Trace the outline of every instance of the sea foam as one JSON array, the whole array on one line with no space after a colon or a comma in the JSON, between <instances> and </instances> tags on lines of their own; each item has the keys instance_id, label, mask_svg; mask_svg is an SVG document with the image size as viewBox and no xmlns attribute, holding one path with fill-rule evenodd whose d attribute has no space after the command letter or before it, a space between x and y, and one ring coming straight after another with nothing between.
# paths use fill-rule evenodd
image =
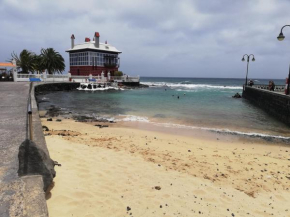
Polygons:
<instances>
[{"instance_id":1,"label":"sea foam","mask_svg":"<svg viewBox=\"0 0 290 217\"><path fill-rule=\"evenodd\" d=\"M290 142L290 137L266 134L262 133L250 132L235 131L227 129L212 128L206 127L201 127L185 125L180 124L168 123L160 123L149 120L149 118L141 116L129 115L119 115L120 118L116 119L116 121L135 122L143 122L152 124L156 126L158 126L170 128L189 129L196 130L202 130L217 133L224 134L241 136L253 138L260 138L268 140L275 139L280 140L286 142Z\"/></svg>"},{"instance_id":2,"label":"sea foam","mask_svg":"<svg viewBox=\"0 0 290 217\"><path fill-rule=\"evenodd\" d=\"M187 84L186 82L176 83L157 82L142 82L142 84L147 85L151 87L167 87L175 89L175 88L192 89L229 89L238 90L242 90L242 87L240 86L232 86L218 85L200 84Z\"/></svg>"}]
</instances>

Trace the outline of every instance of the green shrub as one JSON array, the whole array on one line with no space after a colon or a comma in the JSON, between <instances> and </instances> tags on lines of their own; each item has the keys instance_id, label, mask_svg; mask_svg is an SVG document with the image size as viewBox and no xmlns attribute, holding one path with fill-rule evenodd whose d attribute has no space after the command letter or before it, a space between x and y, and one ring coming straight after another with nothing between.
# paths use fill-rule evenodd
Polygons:
<instances>
[{"instance_id":1,"label":"green shrub","mask_svg":"<svg viewBox=\"0 0 290 217\"><path fill-rule=\"evenodd\" d=\"M115 71L114 74L114 76L122 76L123 74L123 72L121 71Z\"/></svg>"}]
</instances>

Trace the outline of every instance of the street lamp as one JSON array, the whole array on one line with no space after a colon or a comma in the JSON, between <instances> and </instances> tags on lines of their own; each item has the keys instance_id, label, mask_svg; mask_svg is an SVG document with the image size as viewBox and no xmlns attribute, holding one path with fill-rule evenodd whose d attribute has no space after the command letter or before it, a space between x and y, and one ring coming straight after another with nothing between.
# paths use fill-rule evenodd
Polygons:
<instances>
[{"instance_id":1,"label":"street lamp","mask_svg":"<svg viewBox=\"0 0 290 217\"><path fill-rule=\"evenodd\" d=\"M281 29L279 36L276 38L280 41L283 41L285 39L285 35L284 37L282 30L283 32L283 30L286 26L289 27L290 27L290 25L284 25ZM288 79L287 90L286 95L289 95L289 88L290 74L290 65L289 67Z\"/></svg>"},{"instance_id":2,"label":"street lamp","mask_svg":"<svg viewBox=\"0 0 290 217\"><path fill-rule=\"evenodd\" d=\"M255 61L255 58L253 54L247 55L249 54L245 54L242 59L242 61L245 61L245 55L247 58L247 68L246 77L245 86L247 86L247 82L248 72L248 68L251 55L253 57L252 60L253 61Z\"/></svg>"},{"instance_id":3,"label":"street lamp","mask_svg":"<svg viewBox=\"0 0 290 217\"><path fill-rule=\"evenodd\" d=\"M285 25L281 28L281 30L279 36L276 38L280 41L283 41L285 39L285 35L284 37L282 30L283 32L283 29L287 26L289 27L290 25Z\"/></svg>"}]
</instances>

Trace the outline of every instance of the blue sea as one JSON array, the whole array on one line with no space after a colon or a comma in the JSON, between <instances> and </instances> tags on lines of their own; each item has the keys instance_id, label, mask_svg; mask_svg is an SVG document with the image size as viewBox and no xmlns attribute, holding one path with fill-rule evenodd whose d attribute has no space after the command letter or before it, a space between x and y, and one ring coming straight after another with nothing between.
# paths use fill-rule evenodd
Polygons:
<instances>
[{"instance_id":1,"label":"blue sea","mask_svg":"<svg viewBox=\"0 0 290 217\"><path fill-rule=\"evenodd\" d=\"M140 83L149 85L149 88L145 88L117 91L98 91L92 92L86 91L54 92L41 96L50 102L40 103L40 110L48 109L52 105L60 107L65 111L69 111L76 114L99 116L118 121L143 122L179 128L200 129L221 132L227 132L237 134L255 136L286 137L290 137L289 127L272 117L259 108L251 104L246 99L236 99L231 97L238 92L242 96L242 89L245 79L203 78L172 78L142 77ZM257 79L253 79L256 84L268 84L269 80ZM281 80L273 79L276 85L284 85L285 81Z\"/></svg>"}]
</instances>

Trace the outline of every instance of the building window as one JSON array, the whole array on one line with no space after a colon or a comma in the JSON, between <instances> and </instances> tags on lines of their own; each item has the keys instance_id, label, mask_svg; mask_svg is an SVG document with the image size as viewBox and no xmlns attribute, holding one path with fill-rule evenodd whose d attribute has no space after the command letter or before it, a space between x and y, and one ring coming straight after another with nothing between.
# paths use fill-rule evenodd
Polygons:
<instances>
[{"instance_id":1,"label":"building window","mask_svg":"<svg viewBox=\"0 0 290 217\"><path fill-rule=\"evenodd\" d=\"M113 63L118 63L118 54L112 54L96 52L80 52L78 53L70 53L70 65L73 66L82 66L86 65L97 66L104 66L105 63L109 63L109 58L112 64Z\"/></svg>"},{"instance_id":2,"label":"building window","mask_svg":"<svg viewBox=\"0 0 290 217\"><path fill-rule=\"evenodd\" d=\"M89 61L88 54L89 56L88 52L81 52L79 53L70 53L70 65L73 66L79 65L81 66L85 65L89 65L88 59Z\"/></svg>"}]
</instances>

